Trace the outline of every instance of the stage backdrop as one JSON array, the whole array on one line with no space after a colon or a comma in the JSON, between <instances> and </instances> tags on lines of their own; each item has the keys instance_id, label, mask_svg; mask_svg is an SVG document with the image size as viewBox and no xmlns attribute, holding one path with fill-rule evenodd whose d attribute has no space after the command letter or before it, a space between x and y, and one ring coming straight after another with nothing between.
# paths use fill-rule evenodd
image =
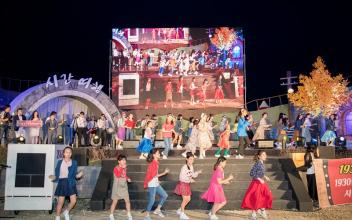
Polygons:
<instances>
[{"instance_id":1,"label":"stage backdrop","mask_svg":"<svg viewBox=\"0 0 352 220\"><path fill-rule=\"evenodd\" d=\"M320 207L324 208L333 205L348 204L352 204L352 158L347 158L343 159L321 160L323 159L314 160L315 172L318 192L319 202Z\"/></svg>"},{"instance_id":2,"label":"stage backdrop","mask_svg":"<svg viewBox=\"0 0 352 220\"><path fill-rule=\"evenodd\" d=\"M135 28L113 29L111 57L112 87L112 95L114 103L121 109L151 109L166 108L181 109L210 108L227 107L229 111L244 106L244 40L241 28L220 27L216 28L193 28L176 27L172 28Z\"/></svg>"}]
</instances>

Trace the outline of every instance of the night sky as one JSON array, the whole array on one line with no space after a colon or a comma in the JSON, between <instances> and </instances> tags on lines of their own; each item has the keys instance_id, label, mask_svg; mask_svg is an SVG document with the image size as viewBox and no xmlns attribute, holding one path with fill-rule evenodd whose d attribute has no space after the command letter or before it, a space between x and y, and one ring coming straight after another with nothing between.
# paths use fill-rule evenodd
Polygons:
<instances>
[{"instance_id":1,"label":"night sky","mask_svg":"<svg viewBox=\"0 0 352 220\"><path fill-rule=\"evenodd\" d=\"M44 80L54 73L67 73L71 72L77 77L90 76L104 84L107 93L109 65L108 59L109 53L109 41L111 37L111 28L116 27L151 27L174 26L208 27L223 26L242 27L246 41L247 67L247 100L285 93L286 88L280 86L280 77L284 77L286 70L291 70L294 75L301 73L309 73L317 56L321 55L332 73L343 73L346 77L352 74L352 29L352 15L348 1L330 1L326 3L297 1L277 1L273 2L261 1L248 3L231 1L227 3L218 0L214 1L149 1L139 2L133 1L97 1L93 4L88 1L57 1L57 3L38 3L34 1L28 1L21 3L17 1L2 1L0 8L0 73L1 77Z\"/></svg>"}]
</instances>

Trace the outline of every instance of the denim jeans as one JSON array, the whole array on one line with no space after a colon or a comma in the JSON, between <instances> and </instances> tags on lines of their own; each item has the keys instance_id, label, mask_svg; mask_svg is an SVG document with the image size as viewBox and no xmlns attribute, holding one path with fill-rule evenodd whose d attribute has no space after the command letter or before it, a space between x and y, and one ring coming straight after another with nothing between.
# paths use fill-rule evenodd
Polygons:
<instances>
[{"instance_id":1,"label":"denim jeans","mask_svg":"<svg viewBox=\"0 0 352 220\"><path fill-rule=\"evenodd\" d=\"M9 129L8 125L4 125L0 126L0 143L6 144L8 141L8 129L9 131L8 127ZM4 142L1 141L4 140Z\"/></svg>"},{"instance_id":2,"label":"denim jeans","mask_svg":"<svg viewBox=\"0 0 352 220\"><path fill-rule=\"evenodd\" d=\"M172 138L171 137L169 138L164 138L164 148L163 155L168 156L169 150L170 152L172 142Z\"/></svg>"},{"instance_id":3,"label":"denim jeans","mask_svg":"<svg viewBox=\"0 0 352 220\"><path fill-rule=\"evenodd\" d=\"M158 194L160 198L159 204L158 205L162 206L166 200L168 196L168 195L163 188L159 185L158 187L148 187L148 200L147 211L150 212L151 212L153 206L155 201L155 197L157 193Z\"/></svg>"},{"instance_id":4,"label":"denim jeans","mask_svg":"<svg viewBox=\"0 0 352 220\"><path fill-rule=\"evenodd\" d=\"M126 139L124 140L133 140L133 130L128 128L126 128Z\"/></svg>"}]
</instances>

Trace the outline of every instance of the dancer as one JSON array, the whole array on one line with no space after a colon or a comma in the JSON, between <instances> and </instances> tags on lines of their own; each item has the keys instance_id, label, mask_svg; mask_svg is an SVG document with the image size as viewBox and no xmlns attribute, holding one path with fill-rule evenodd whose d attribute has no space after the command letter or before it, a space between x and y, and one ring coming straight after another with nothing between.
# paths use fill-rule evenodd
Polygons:
<instances>
[{"instance_id":1,"label":"dancer","mask_svg":"<svg viewBox=\"0 0 352 220\"><path fill-rule=\"evenodd\" d=\"M174 123L171 115L168 115L165 121L165 122L162 127L162 132L164 143L165 146L164 146L163 159L167 159L169 151L172 149L172 134L175 133L174 128Z\"/></svg>"},{"instance_id":2,"label":"dancer","mask_svg":"<svg viewBox=\"0 0 352 220\"><path fill-rule=\"evenodd\" d=\"M199 99L201 100L203 106L204 105L205 105L206 96L206 92L208 85L209 84L207 79L204 79L203 83L201 87L201 91L198 92Z\"/></svg>"},{"instance_id":3,"label":"dancer","mask_svg":"<svg viewBox=\"0 0 352 220\"><path fill-rule=\"evenodd\" d=\"M128 117L125 121L125 125L124 125L126 129L126 136L125 140L133 140L134 136L134 134L133 130L136 126L136 123L133 117L133 115L131 112L128 116Z\"/></svg>"},{"instance_id":4,"label":"dancer","mask_svg":"<svg viewBox=\"0 0 352 220\"><path fill-rule=\"evenodd\" d=\"M125 127L126 113L124 112L123 111L121 115L118 115L117 122L117 128L118 130L116 138L117 144L117 149L123 149L122 145L121 145L125 138L125 134L126 134L125 130L127 129Z\"/></svg>"},{"instance_id":5,"label":"dancer","mask_svg":"<svg viewBox=\"0 0 352 220\"><path fill-rule=\"evenodd\" d=\"M298 140L302 133L302 126L304 122L303 115L304 114L299 113L296 118L296 120L294 126L294 131L293 142Z\"/></svg>"},{"instance_id":6,"label":"dancer","mask_svg":"<svg viewBox=\"0 0 352 220\"><path fill-rule=\"evenodd\" d=\"M176 186L174 193L178 195L182 196L182 202L180 208L176 211L177 215L179 215L180 219L185 220L189 219L189 218L185 213L185 208L190 201L192 192L191 191L191 186L190 184L195 182L194 178L195 178L200 174L202 173L202 170L201 170L194 172L193 164L194 162L194 156L191 152L187 152L186 159L186 164L182 166L179 176L179 182Z\"/></svg>"},{"instance_id":7,"label":"dancer","mask_svg":"<svg viewBox=\"0 0 352 220\"><path fill-rule=\"evenodd\" d=\"M176 86L177 90L177 99L176 101L179 106L181 106L183 97L184 87L184 83L183 76L179 76L179 78L178 82Z\"/></svg>"},{"instance_id":8,"label":"dancer","mask_svg":"<svg viewBox=\"0 0 352 220\"><path fill-rule=\"evenodd\" d=\"M145 84L144 89L144 95L145 105L145 109L149 109L150 104L152 96L152 90L156 89L155 88L150 77L149 76Z\"/></svg>"},{"instance_id":9,"label":"dancer","mask_svg":"<svg viewBox=\"0 0 352 220\"><path fill-rule=\"evenodd\" d=\"M152 132L152 129L153 125L152 121L148 121L146 125L146 127L143 139L142 140L138 146L137 149L137 151L141 153L139 159L146 159L148 154L153 147L152 144L152 137L154 136Z\"/></svg>"},{"instance_id":10,"label":"dancer","mask_svg":"<svg viewBox=\"0 0 352 220\"><path fill-rule=\"evenodd\" d=\"M165 175L169 173L169 169L167 167L164 172L160 174L158 173L159 165L160 153L160 149L156 148L155 148L148 154L147 161L149 164L147 170L144 182L144 188L148 188L148 203L144 220L151 220L150 213L154 204L156 194L158 194L160 198L159 204L153 213L158 216L162 218L166 216L161 212L161 208L166 200L168 196L168 195L162 187L159 182L158 178Z\"/></svg>"},{"instance_id":11,"label":"dancer","mask_svg":"<svg viewBox=\"0 0 352 220\"><path fill-rule=\"evenodd\" d=\"M182 123L183 121L182 114L179 114L176 121L175 128L175 136L173 140L173 144L177 144L177 149L182 149L182 146L180 145L182 141L183 137L183 132L184 132Z\"/></svg>"},{"instance_id":12,"label":"dancer","mask_svg":"<svg viewBox=\"0 0 352 220\"><path fill-rule=\"evenodd\" d=\"M207 120L209 132L211 142L212 142L216 139L215 138L214 134L213 129L218 126L216 125L213 126L213 118L214 118L213 114L209 114L209 117L208 115L206 122Z\"/></svg>"},{"instance_id":13,"label":"dancer","mask_svg":"<svg viewBox=\"0 0 352 220\"><path fill-rule=\"evenodd\" d=\"M318 206L318 195L316 182L315 173L315 169L313 161L314 159L319 158L319 153L318 148L311 145L309 145L306 150L306 152L304 156L305 167L307 168L306 175L308 190L310 198L311 197L314 206Z\"/></svg>"},{"instance_id":14,"label":"dancer","mask_svg":"<svg viewBox=\"0 0 352 220\"><path fill-rule=\"evenodd\" d=\"M189 122L187 133L188 140L190 138L194 124L194 117L190 117Z\"/></svg>"},{"instance_id":15,"label":"dancer","mask_svg":"<svg viewBox=\"0 0 352 220\"><path fill-rule=\"evenodd\" d=\"M198 119L194 119L193 121L193 125L192 129L191 134L186 145L185 146L186 151L183 153L182 154L183 157L187 157L186 156L188 152L192 152L192 153L196 159L198 157L195 155L197 146L198 146L198 125L199 121Z\"/></svg>"},{"instance_id":16,"label":"dancer","mask_svg":"<svg viewBox=\"0 0 352 220\"><path fill-rule=\"evenodd\" d=\"M195 93L195 91L197 87L196 88L195 81L195 77L193 77L189 88L191 100L190 99L190 104L192 105L196 104L195 101L195 97L194 99Z\"/></svg>"},{"instance_id":17,"label":"dancer","mask_svg":"<svg viewBox=\"0 0 352 220\"><path fill-rule=\"evenodd\" d=\"M206 150L211 148L212 144L210 137L209 128L208 124L206 121L207 117L206 114L203 113L202 112L200 121L198 125L198 142L200 150L199 158L203 160L206 156Z\"/></svg>"},{"instance_id":18,"label":"dancer","mask_svg":"<svg viewBox=\"0 0 352 220\"><path fill-rule=\"evenodd\" d=\"M253 142L257 140L264 139L266 139L265 134L265 133L271 126L271 124L268 124L267 120L268 114L269 113L264 112L263 114L262 112L262 117L259 123L259 125L256 130L256 131L252 140Z\"/></svg>"},{"instance_id":19,"label":"dancer","mask_svg":"<svg viewBox=\"0 0 352 220\"><path fill-rule=\"evenodd\" d=\"M238 155L236 155L236 159L243 159L244 151L244 149L250 145L250 140L249 140L247 132L248 126L250 126L252 122L252 117L250 117L248 121L245 118L248 113L249 112L245 109L241 109L236 118L237 128L237 134L239 138L239 148Z\"/></svg>"},{"instance_id":20,"label":"dancer","mask_svg":"<svg viewBox=\"0 0 352 220\"><path fill-rule=\"evenodd\" d=\"M131 180L127 175L126 166L127 159L125 155L120 155L117 157L118 165L114 168L113 172L114 174L114 178L111 196L112 202L110 209L110 213L109 218L110 220L114 220L114 213L118 200L123 199L125 202L128 220L132 220L133 219L131 213L131 207L128 190L128 184L126 184L131 182Z\"/></svg>"},{"instance_id":21,"label":"dancer","mask_svg":"<svg viewBox=\"0 0 352 220\"><path fill-rule=\"evenodd\" d=\"M230 184L230 182L233 178L233 174L230 174L228 178L224 178L224 169L226 165L226 158L222 156L218 158L216 164L215 162L213 174L211 179L209 187L206 192L203 193L201 197L203 199L210 203L214 203L214 204L211 210L211 213L209 213L210 217L211 220L217 220L218 218L216 215L217 211L221 209L222 207L226 205L227 201L223 190L223 184Z\"/></svg>"},{"instance_id":22,"label":"dancer","mask_svg":"<svg viewBox=\"0 0 352 220\"><path fill-rule=\"evenodd\" d=\"M221 74L218 79L217 84L217 86L215 92L215 102L216 104L221 103L224 98L224 93L222 87L223 89L224 79L222 74Z\"/></svg>"},{"instance_id":23,"label":"dancer","mask_svg":"<svg viewBox=\"0 0 352 220\"><path fill-rule=\"evenodd\" d=\"M230 126L228 122L227 122L225 131L223 131L220 135L219 141L218 144L219 149L216 151L215 156L216 157L220 157L221 151L224 150L224 156L225 158L229 158L230 156L229 150L230 146L229 141L231 131L230 130Z\"/></svg>"},{"instance_id":24,"label":"dancer","mask_svg":"<svg viewBox=\"0 0 352 220\"><path fill-rule=\"evenodd\" d=\"M329 117L326 121L326 130L324 134L321 139L321 141L326 143L327 146L334 146L334 142L337 136L336 137L335 129L335 125L334 121L335 119L335 115L333 114L329 116Z\"/></svg>"},{"instance_id":25,"label":"dancer","mask_svg":"<svg viewBox=\"0 0 352 220\"><path fill-rule=\"evenodd\" d=\"M252 168L250 172L250 176L252 177L252 181L249 186L243 199L241 206L244 209L248 209L252 210L251 219L255 220L257 217L256 213L258 212L259 215L265 219L267 219L267 215L265 209L272 209L272 194L266 182L264 181L271 181L265 174L264 162L267 157L265 151L259 150L254 157L254 161L255 163Z\"/></svg>"},{"instance_id":26,"label":"dancer","mask_svg":"<svg viewBox=\"0 0 352 220\"><path fill-rule=\"evenodd\" d=\"M307 113L305 117L304 124L303 122L302 129L302 136L304 139L304 144L306 147L308 142L309 144L311 141L311 135L310 128L312 125L310 118L311 118L310 113Z\"/></svg>"},{"instance_id":27,"label":"dancer","mask_svg":"<svg viewBox=\"0 0 352 220\"><path fill-rule=\"evenodd\" d=\"M49 177L53 182L57 182L57 188L56 186L55 196L58 196L58 200L56 208L56 220L60 220L61 211L65 201L65 197L70 197L70 202L66 209L63 213L65 220L70 220L69 212L72 210L75 205L77 200L77 196L76 179L82 178L83 172L81 171L77 173L77 161L71 159L73 151L71 147L65 147L63 151L63 159L58 161L55 170L55 175L50 175Z\"/></svg>"},{"instance_id":28,"label":"dancer","mask_svg":"<svg viewBox=\"0 0 352 220\"><path fill-rule=\"evenodd\" d=\"M164 108L166 108L168 103L169 101L172 109L173 107L172 92L173 92L172 88L172 84L170 78L167 82L167 83L164 89L165 93L165 99Z\"/></svg>"}]
</instances>

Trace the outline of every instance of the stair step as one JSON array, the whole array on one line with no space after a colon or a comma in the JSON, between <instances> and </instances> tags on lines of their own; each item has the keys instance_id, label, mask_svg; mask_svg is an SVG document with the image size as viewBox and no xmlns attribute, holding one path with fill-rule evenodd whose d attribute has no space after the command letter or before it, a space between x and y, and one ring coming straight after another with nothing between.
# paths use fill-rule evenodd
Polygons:
<instances>
[{"instance_id":1,"label":"stair step","mask_svg":"<svg viewBox=\"0 0 352 220\"><path fill-rule=\"evenodd\" d=\"M280 210L295 209L296 207L296 202L292 200L288 200L276 199L277 200L273 200L273 209ZM194 199L190 201L191 202L187 205L187 209L189 209L210 210L212 206L212 204L208 203L207 202L203 200ZM181 203L181 198L177 199L179 200L173 200L169 199L164 203L163 208L163 209L168 210L175 210L179 208ZM238 200L228 200L226 205L223 208L223 210L237 210L241 209L242 199ZM146 209L148 201L146 200L131 200L131 205L133 209L142 210ZM122 209L126 206L125 205L122 199L119 203L119 208ZM111 201L112 200L107 200L105 204L105 207L110 207ZM157 199L154 205L156 207L158 201Z\"/></svg>"},{"instance_id":2,"label":"stair step","mask_svg":"<svg viewBox=\"0 0 352 220\"><path fill-rule=\"evenodd\" d=\"M224 185L224 189L242 190L246 190L248 187L250 183L250 181L241 181L235 180L229 185ZM268 183L270 189L273 190L279 189L280 190L287 190L289 189L289 185L287 181L279 181L273 180ZM143 191L145 190L143 186L144 181L134 181L128 185L129 191ZM209 187L209 180L205 181L200 181L196 180L198 181L190 186L192 186L192 188L196 188L197 190L204 191ZM173 180L175 181L160 181L160 183L166 191L167 190L174 190L178 182L178 181Z\"/></svg>"}]
</instances>

